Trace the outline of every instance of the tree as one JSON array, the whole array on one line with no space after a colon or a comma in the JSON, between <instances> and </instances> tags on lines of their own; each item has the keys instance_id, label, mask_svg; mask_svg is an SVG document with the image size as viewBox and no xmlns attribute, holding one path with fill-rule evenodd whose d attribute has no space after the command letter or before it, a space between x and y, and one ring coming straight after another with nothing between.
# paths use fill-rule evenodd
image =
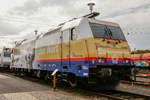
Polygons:
<instances>
[{"instance_id":1,"label":"tree","mask_svg":"<svg viewBox=\"0 0 150 100\"><path fill-rule=\"evenodd\" d=\"M136 50L131 52L131 54L139 54L146 53L150 53L150 50L146 49L148 50Z\"/></svg>"}]
</instances>

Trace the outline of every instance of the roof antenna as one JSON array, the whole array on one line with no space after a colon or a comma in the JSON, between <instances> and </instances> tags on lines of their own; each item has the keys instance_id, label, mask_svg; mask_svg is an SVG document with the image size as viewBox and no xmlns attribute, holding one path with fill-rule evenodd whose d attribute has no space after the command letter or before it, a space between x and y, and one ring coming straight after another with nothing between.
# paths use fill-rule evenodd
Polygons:
<instances>
[{"instance_id":1,"label":"roof antenna","mask_svg":"<svg viewBox=\"0 0 150 100\"><path fill-rule=\"evenodd\" d=\"M33 31L35 32L35 36L36 34L37 36L38 30Z\"/></svg>"},{"instance_id":2,"label":"roof antenna","mask_svg":"<svg viewBox=\"0 0 150 100\"><path fill-rule=\"evenodd\" d=\"M93 6L95 6L95 3L91 3L93 2L87 4L88 7L89 5L90 14L85 15L82 17L93 18L95 19L96 15L97 16L101 14L97 12L93 12Z\"/></svg>"},{"instance_id":3,"label":"roof antenna","mask_svg":"<svg viewBox=\"0 0 150 100\"><path fill-rule=\"evenodd\" d=\"M94 7L95 3L89 3L87 4L89 7L90 13L93 13L93 5Z\"/></svg>"}]
</instances>

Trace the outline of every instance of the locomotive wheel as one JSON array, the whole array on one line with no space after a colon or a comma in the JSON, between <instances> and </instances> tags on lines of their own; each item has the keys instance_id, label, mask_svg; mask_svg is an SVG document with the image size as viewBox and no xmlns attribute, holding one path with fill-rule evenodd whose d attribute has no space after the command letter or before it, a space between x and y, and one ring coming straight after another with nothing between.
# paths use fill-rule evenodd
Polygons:
<instances>
[{"instance_id":1,"label":"locomotive wheel","mask_svg":"<svg viewBox=\"0 0 150 100\"><path fill-rule=\"evenodd\" d=\"M44 80L47 80L45 81L49 80L50 72L47 71L44 77Z\"/></svg>"},{"instance_id":2,"label":"locomotive wheel","mask_svg":"<svg viewBox=\"0 0 150 100\"><path fill-rule=\"evenodd\" d=\"M70 86L72 87L76 87L77 86L77 82L75 81L76 82L69 81Z\"/></svg>"},{"instance_id":3,"label":"locomotive wheel","mask_svg":"<svg viewBox=\"0 0 150 100\"><path fill-rule=\"evenodd\" d=\"M71 87L73 87L73 88L77 86L77 77L73 74L69 74L68 77L69 78L68 81Z\"/></svg>"}]
</instances>

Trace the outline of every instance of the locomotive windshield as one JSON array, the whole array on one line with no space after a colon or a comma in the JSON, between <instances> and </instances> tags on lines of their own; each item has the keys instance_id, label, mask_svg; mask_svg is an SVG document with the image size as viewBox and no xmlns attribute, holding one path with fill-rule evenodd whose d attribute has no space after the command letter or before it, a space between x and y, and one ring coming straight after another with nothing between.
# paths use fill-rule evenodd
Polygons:
<instances>
[{"instance_id":1,"label":"locomotive windshield","mask_svg":"<svg viewBox=\"0 0 150 100\"><path fill-rule=\"evenodd\" d=\"M89 23L94 37L96 38L100 38L113 39L122 40L126 40L124 35L120 27L107 25L94 23Z\"/></svg>"},{"instance_id":2,"label":"locomotive windshield","mask_svg":"<svg viewBox=\"0 0 150 100\"><path fill-rule=\"evenodd\" d=\"M10 57L10 53L5 52L4 55L4 57Z\"/></svg>"}]
</instances>

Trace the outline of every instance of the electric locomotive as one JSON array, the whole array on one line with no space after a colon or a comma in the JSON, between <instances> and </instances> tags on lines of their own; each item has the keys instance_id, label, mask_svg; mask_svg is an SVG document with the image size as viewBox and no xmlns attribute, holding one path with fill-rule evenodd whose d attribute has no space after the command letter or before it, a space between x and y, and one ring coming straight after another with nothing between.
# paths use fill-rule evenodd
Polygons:
<instances>
[{"instance_id":1,"label":"electric locomotive","mask_svg":"<svg viewBox=\"0 0 150 100\"><path fill-rule=\"evenodd\" d=\"M144 53L142 54L132 54L131 59L136 67L136 70L139 72L137 73L142 73L149 74L150 72L150 53Z\"/></svg>"},{"instance_id":2,"label":"electric locomotive","mask_svg":"<svg viewBox=\"0 0 150 100\"><path fill-rule=\"evenodd\" d=\"M4 47L2 50L0 57L1 58L0 61L0 67L4 68L9 69L11 61L11 58L12 48L8 48Z\"/></svg>"},{"instance_id":3,"label":"electric locomotive","mask_svg":"<svg viewBox=\"0 0 150 100\"><path fill-rule=\"evenodd\" d=\"M132 54L131 58L134 62L134 64L138 67L149 67L150 65L150 53L145 53L143 54Z\"/></svg>"},{"instance_id":4,"label":"electric locomotive","mask_svg":"<svg viewBox=\"0 0 150 100\"><path fill-rule=\"evenodd\" d=\"M79 83L85 85L90 84L94 85L98 85L101 83L111 85L116 82L117 82L121 79L125 79L127 75L130 76L132 67L130 57L130 48L122 31L120 27L117 23L109 22L95 19L95 17L99 15L99 13L93 12L93 13L83 16L79 18L75 18L59 25L58 27L43 34L39 36L32 40L28 40L18 46L15 47L13 52L14 58L14 63L10 68L19 70L17 69L23 70L27 72L33 72L30 74L34 74L39 77L43 77L47 79L54 70L58 69L57 75L57 79L65 80L72 85L70 86L75 86Z\"/></svg>"}]
</instances>

